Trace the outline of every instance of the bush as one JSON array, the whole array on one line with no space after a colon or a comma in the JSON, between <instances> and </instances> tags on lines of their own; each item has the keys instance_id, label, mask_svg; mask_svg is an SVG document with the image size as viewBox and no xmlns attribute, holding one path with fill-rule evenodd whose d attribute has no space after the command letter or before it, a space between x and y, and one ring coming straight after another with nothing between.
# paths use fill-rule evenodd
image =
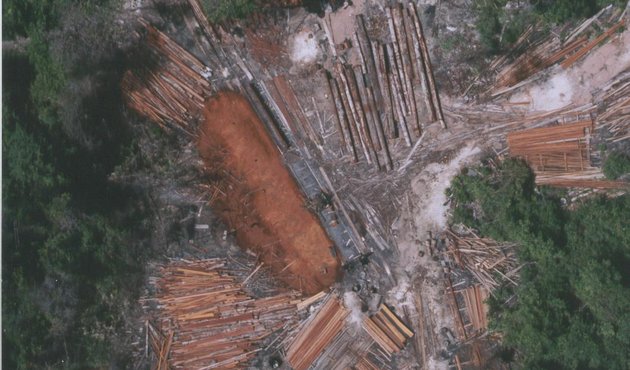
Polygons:
<instances>
[{"instance_id":1,"label":"bush","mask_svg":"<svg viewBox=\"0 0 630 370\"><path fill-rule=\"evenodd\" d=\"M527 25L541 20L546 24L561 23L573 19L592 16L602 8L611 3L621 6L625 6L626 0L529 0L533 7L508 8L508 0L474 0L473 7L477 19L475 23L482 42L491 52L496 52L507 47L518 39Z\"/></svg>"},{"instance_id":2,"label":"bush","mask_svg":"<svg viewBox=\"0 0 630 370\"><path fill-rule=\"evenodd\" d=\"M588 17L593 15L602 8L611 4L619 6L625 6L627 0L531 0L537 13L541 15L550 22L561 23L572 19Z\"/></svg>"},{"instance_id":3,"label":"bush","mask_svg":"<svg viewBox=\"0 0 630 370\"><path fill-rule=\"evenodd\" d=\"M505 349L515 349L517 368L536 369L626 369L630 359L630 310L630 236L630 194L612 200L604 197L588 200L572 212L561 208L559 199L544 188L535 188L533 175L524 162L510 159L495 166L490 164L466 170L455 178L450 190L454 206L453 221L459 221L478 229L483 236L517 243L521 278L518 287L505 286L498 289L489 300L491 328L502 332ZM512 296L517 296L515 305L507 307L503 304Z\"/></svg>"},{"instance_id":4,"label":"bush","mask_svg":"<svg viewBox=\"0 0 630 370\"><path fill-rule=\"evenodd\" d=\"M614 152L609 154L603 166L603 171L605 176L609 179L613 180L617 179L622 176L630 173L630 158L626 154Z\"/></svg>"},{"instance_id":5,"label":"bush","mask_svg":"<svg viewBox=\"0 0 630 370\"><path fill-rule=\"evenodd\" d=\"M110 54L121 54L119 49L109 53L95 51L111 50L93 44L97 34L111 35L110 28L119 27L116 22L107 22L110 13L109 0L79 2L72 0L32 1L11 0L3 2L4 19L13 36L24 35L30 39L26 55L4 56L2 148L3 171L2 192L2 277L3 369L69 368L107 368L112 360L126 355L114 351L111 342L131 338L124 334L125 311L137 297L149 251L147 233L150 228L144 194L109 179L110 173L123 161L130 142L128 123L123 119L119 83L124 65ZM82 80L89 81L90 88L69 90ZM12 13L17 19L8 19Z\"/></svg>"},{"instance_id":6,"label":"bush","mask_svg":"<svg viewBox=\"0 0 630 370\"><path fill-rule=\"evenodd\" d=\"M504 13L505 0L476 0L474 4L474 9L477 19L475 24L478 32L479 32L482 43L491 51L495 51L499 49L500 44L499 40L502 28L502 24L499 18L503 17Z\"/></svg>"},{"instance_id":7,"label":"bush","mask_svg":"<svg viewBox=\"0 0 630 370\"><path fill-rule=\"evenodd\" d=\"M244 18L256 10L255 0L202 0L202 6L210 22L222 22L227 20Z\"/></svg>"}]
</instances>

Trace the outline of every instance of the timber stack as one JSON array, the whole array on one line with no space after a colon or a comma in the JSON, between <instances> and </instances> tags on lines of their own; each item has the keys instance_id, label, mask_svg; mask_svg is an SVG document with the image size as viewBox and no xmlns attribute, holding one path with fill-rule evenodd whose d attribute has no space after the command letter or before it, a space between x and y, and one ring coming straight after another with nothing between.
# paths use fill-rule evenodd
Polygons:
<instances>
[{"instance_id":1,"label":"timber stack","mask_svg":"<svg viewBox=\"0 0 630 370\"><path fill-rule=\"evenodd\" d=\"M523 158L532 168L536 174L536 183L540 185L548 185L562 187L575 187L609 189L622 189L628 186L626 182L604 180L601 170L591 165L591 143L594 123L589 114L588 119L579 119L572 123L512 132L507 135L509 150L511 156Z\"/></svg>"},{"instance_id":2,"label":"timber stack","mask_svg":"<svg viewBox=\"0 0 630 370\"><path fill-rule=\"evenodd\" d=\"M492 97L496 97L522 86L540 76L539 72L555 65L560 65L563 69L567 69L583 58L591 51L605 41L610 39L625 25L625 18L619 17L622 10L608 6L592 17L571 30L565 28L544 38L539 37L543 26L539 24L528 27L506 54L496 58L490 65L490 70L497 71L494 84L489 92ZM599 31L602 26L609 27L603 32ZM557 35L561 33L566 33L564 38Z\"/></svg>"},{"instance_id":3,"label":"timber stack","mask_svg":"<svg viewBox=\"0 0 630 370\"><path fill-rule=\"evenodd\" d=\"M157 123L164 128L171 128L173 124L191 135L196 131L191 125L201 114L205 100L213 91L208 79L212 72L204 64L166 35L143 20L143 25L146 31L145 37L150 57L148 62L140 69L133 71L127 71L122 82L122 89L128 105L133 109Z\"/></svg>"},{"instance_id":4,"label":"timber stack","mask_svg":"<svg viewBox=\"0 0 630 370\"><path fill-rule=\"evenodd\" d=\"M481 284L490 292L505 283L517 285L518 281L518 274L517 273L520 268L517 263L517 257L513 244L499 243L492 239L479 237L471 232L470 235L460 236L451 230L447 230L447 253L457 266L468 271Z\"/></svg>"},{"instance_id":5,"label":"timber stack","mask_svg":"<svg viewBox=\"0 0 630 370\"><path fill-rule=\"evenodd\" d=\"M407 340L413 337L413 333L386 305L382 304L374 315L367 317L363 320L363 328L367 331L370 336L390 357L394 354L400 351L405 347Z\"/></svg>"},{"instance_id":6,"label":"timber stack","mask_svg":"<svg viewBox=\"0 0 630 370\"><path fill-rule=\"evenodd\" d=\"M606 131L603 135L608 143L614 144L630 138L630 72L625 72L616 78L601 90L595 100L601 102L602 110L598 115L596 120L597 124L597 129Z\"/></svg>"},{"instance_id":7,"label":"timber stack","mask_svg":"<svg viewBox=\"0 0 630 370\"><path fill-rule=\"evenodd\" d=\"M355 326L358 313L351 313L356 317L349 317L350 312L336 295L330 295L314 315L300 325L287 347L286 358L295 370L307 369L316 364L318 368L344 369L353 367L371 369L385 369L390 368L393 355L401 351L414 334L405 323L385 305L381 304L376 312L370 316L360 312L360 327Z\"/></svg>"},{"instance_id":8,"label":"timber stack","mask_svg":"<svg viewBox=\"0 0 630 370\"><path fill-rule=\"evenodd\" d=\"M262 349L261 342L273 333L286 331L289 326L297 323L298 305L301 301L298 293L291 291L280 292L264 298L255 298L245 293L243 286L245 282L227 267L227 261L223 259L207 259L194 261L177 260L159 268L156 278L152 278L157 293L155 297L144 299L145 309L152 312L151 321L157 325L148 325L151 341L155 354L157 368L189 369L242 368ZM165 336L158 332L170 333Z\"/></svg>"},{"instance_id":9,"label":"timber stack","mask_svg":"<svg viewBox=\"0 0 630 370\"><path fill-rule=\"evenodd\" d=\"M308 369L326 347L330 345L343 328L345 324L345 320L349 312L341 303L337 297L330 296L323 304L316 314L307 320L300 329L286 351L286 357L288 361L295 370L304 370Z\"/></svg>"},{"instance_id":10,"label":"timber stack","mask_svg":"<svg viewBox=\"0 0 630 370\"><path fill-rule=\"evenodd\" d=\"M397 166L395 154L402 147L410 148L422 137L425 125L437 122L445 129L446 124L432 68L427 44L416 5L412 2L387 8L385 13L390 39L383 42L370 39L368 23L362 14L356 17L358 26L351 43L358 54L360 63L352 65L339 56L332 71L325 72L329 92L335 108L337 122L345 153L356 162L363 160L379 169L392 170ZM331 48L336 52L337 47L331 40Z\"/></svg>"}]
</instances>

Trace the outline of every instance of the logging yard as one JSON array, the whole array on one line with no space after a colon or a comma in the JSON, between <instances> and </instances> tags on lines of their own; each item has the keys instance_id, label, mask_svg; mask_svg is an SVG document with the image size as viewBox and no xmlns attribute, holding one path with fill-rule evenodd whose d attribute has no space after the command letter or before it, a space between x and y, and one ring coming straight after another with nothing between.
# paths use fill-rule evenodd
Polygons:
<instances>
[{"instance_id":1,"label":"logging yard","mask_svg":"<svg viewBox=\"0 0 630 370\"><path fill-rule=\"evenodd\" d=\"M121 87L127 108L167 134L178 138L201 175L191 191L195 198L194 229L187 251L152 264L141 303L142 314L133 348L138 368L171 369L507 369L496 357L502 335L490 330L487 300L500 287L519 285L522 266L517 257L518 244L493 240L464 225L450 223L451 199L447 192L453 178L465 168L490 158L491 164L515 157L530 165L537 185L563 190L567 204L596 195L616 197L629 191L628 178L608 179L603 170L606 150L630 151L630 34L628 9L608 5L591 17L557 26L549 33L542 24L530 23L503 54L478 57L484 68L463 78L465 66L448 62L442 36L468 27L456 14L458 1L334 1L318 15L299 7L272 8L239 21L210 23L200 0L170 1L167 13L138 1L128 2L138 21L135 37L142 46L141 61L125 72Z\"/></svg>"}]
</instances>

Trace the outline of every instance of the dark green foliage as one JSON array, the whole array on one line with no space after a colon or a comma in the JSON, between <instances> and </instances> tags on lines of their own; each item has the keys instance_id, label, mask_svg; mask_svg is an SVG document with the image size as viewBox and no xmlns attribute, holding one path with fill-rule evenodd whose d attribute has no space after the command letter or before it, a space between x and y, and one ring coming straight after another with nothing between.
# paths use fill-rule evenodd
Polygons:
<instances>
[{"instance_id":1,"label":"dark green foliage","mask_svg":"<svg viewBox=\"0 0 630 370\"><path fill-rule=\"evenodd\" d=\"M454 210L454 221L464 223L474 227L496 239L505 240L512 240L535 227L539 228L539 236L553 240L562 235L562 223L553 221L563 217L559 203L554 199L549 199L535 192L534 175L523 161L509 159L502 162L498 169L493 170L489 167L482 167L470 169L467 175L460 175L453 180L450 191L459 204Z\"/></svg>"},{"instance_id":2,"label":"dark green foliage","mask_svg":"<svg viewBox=\"0 0 630 370\"><path fill-rule=\"evenodd\" d=\"M480 35L482 43L491 50L494 51L499 49L500 43L499 39L501 34L502 26L501 18L504 16L504 7L507 1L505 0L477 0L474 4L474 10L477 17L476 23L476 27Z\"/></svg>"},{"instance_id":3,"label":"dark green foliage","mask_svg":"<svg viewBox=\"0 0 630 370\"><path fill-rule=\"evenodd\" d=\"M47 30L56 25L58 17L59 6L62 2L58 1L23 0L2 0L3 20L3 39L11 39L17 36L29 36L33 29Z\"/></svg>"},{"instance_id":4,"label":"dark green foliage","mask_svg":"<svg viewBox=\"0 0 630 370\"><path fill-rule=\"evenodd\" d=\"M630 157L623 153L614 152L609 154L603 166L603 171L605 176L609 179L613 180L617 179L622 176L630 173Z\"/></svg>"},{"instance_id":5,"label":"dark green foliage","mask_svg":"<svg viewBox=\"0 0 630 370\"><path fill-rule=\"evenodd\" d=\"M517 288L501 287L490 301L492 327L504 333L504 346L517 350L516 361L519 367L530 369L626 369L630 359L630 308L630 196L626 195L615 199L597 198L587 201L573 212L561 208L559 199L548 190L535 188L533 175L525 163L515 160L507 160L495 167L487 165L471 169L455 178L451 190L454 201L454 220L477 228L482 235L517 242L520 262L526 265L521 271L521 283Z\"/></svg>"},{"instance_id":6,"label":"dark green foliage","mask_svg":"<svg viewBox=\"0 0 630 370\"><path fill-rule=\"evenodd\" d=\"M35 77L30 87L31 96L39 114L40 120L48 125L57 122L57 117L55 117L56 106L61 92L67 83L67 77L60 63L54 60L49 50L48 42L44 39L45 37L41 31L34 31L31 35L31 41L28 49L29 61L35 70L34 73Z\"/></svg>"},{"instance_id":7,"label":"dark green foliage","mask_svg":"<svg viewBox=\"0 0 630 370\"><path fill-rule=\"evenodd\" d=\"M585 17L589 17L593 15L602 8L610 4L621 6L625 6L626 0L543 0L531 0L532 5L533 4L536 11L549 21L559 23L572 19Z\"/></svg>"},{"instance_id":8,"label":"dark green foliage","mask_svg":"<svg viewBox=\"0 0 630 370\"><path fill-rule=\"evenodd\" d=\"M124 185L112 182L108 176L136 150L122 113L119 84L124 66L116 53L103 53L89 61L90 69L80 68L85 58L73 58L60 49L68 43L66 27L69 13L88 22L98 12L101 25L107 26L108 1L9 1L3 2L3 25L12 36L19 35L29 38L27 54L22 56L3 56L3 144L2 275L3 369L57 368L105 368L121 354L114 353L111 344L126 323L122 309L136 299L150 249L146 242L150 228L144 196ZM74 47L105 50L86 39L72 38ZM101 27L102 35L110 31ZM90 87L80 90L81 83Z\"/></svg>"},{"instance_id":9,"label":"dark green foliage","mask_svg":"<svg viewBox=\"0 0 630 370\"><path fill-rule=\"evenodd\" d=\"M244 18L256 10L257 8L255 0L202 0L201 3L210 22L220 22L232 19L239 19Z\"/></svg>"},{"instance_id":10,"label":"dark green foliage","mask_svg":"<svg viewBox=\"0 0 630 370\"><path fill-rule=\"evenodd\" d=\"M528 25L542 21L547 25L562 23L569 20L592 16L598 11L611 3L623 7L627 0L530 0L531 6L507 7L509 2L505 0L474 0L473 9L477 18L476 27L482 42L490 52L496 52L506 48L516 41Z\"/></svg>"}]
</instances>

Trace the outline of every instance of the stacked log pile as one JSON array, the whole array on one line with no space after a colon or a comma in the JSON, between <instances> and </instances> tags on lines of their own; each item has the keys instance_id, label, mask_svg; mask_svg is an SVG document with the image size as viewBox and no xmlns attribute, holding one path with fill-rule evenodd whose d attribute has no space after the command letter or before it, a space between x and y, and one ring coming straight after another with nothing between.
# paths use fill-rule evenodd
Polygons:
<instances>
[{"instance_id":1,"label":"stacked log pile","mask_svg":"<svg viewBox=\"0 0 630 370\"><path fill-rule=\"evenodd\" d=\"M552 35L549 39L536 42L532 45L528 45L528 51L517 58L512 62L507 65L507 58L500 58L494 61L490 67L492 69L499 68L499 71L495 78L493 97L506 92L505 89L514 86L541 71L559 62L568 60L567 56L579 49L587 43L587 36L582 36L564 45ZM531 28L517 41L516 48L521 48L531 31ZM502 63L506 64L501 68Z\"/></svg>"},{"instance_id":2,"label":"stacked log pile","mask_svg":"<svg viewBox=\"0 0 630 370\"><path fill-rule=\"evenodd\" d=\"M606 139L609 143L614 143L625 140L630 139L630 72L626 72L619 76L609 84L603 88L596 98L601 104L604 110L596 117L597 129L607 130Z\"/></svg>"},{"instance_id":3,"label":"stacked log pile","mask_svg":"<svg viewBox=\"0 0 630 370\"><path fill-rule=\"evenodd\" d=\"M334 103L339 130L345 151L356 161L364 160L380 169L390 170L396 167L394 153L399 141L404 142L403 146L410 147L422 137L424 125L438 121L445 129L446 125L434 77L429 54L418 11L414 3L387 8L385 13L389 29L390 39L384 43L370 39L366 21L362 15L357 16L357 29L353 37L352 44L359 56L360 61L359 65L350 65L338 60L332 72L327 72L326 77L331 98Z\"/></svg>"},{"instance_id":4,"label":"stacked log pile","mask_svg":"<svg viewBox=\"0 0 630 370\"><path fill-rule=\"evenodd\" d=\"M507 137L510 155L520 157L526 160L536 172L559 172L582 171L590 167L589 150L587 141L593 128L593 122L589 119L570 124L531 129L509 133Z\"/></svg>"},{"instance_id":5,"label":"stacked log pile","mask_svg":"<svg viewBox=\"0 0 630 370\"><path fill-rule=\"evenodd\" d=\"M451 256L453 261L460 267L470 272L480 284L484 286L491 293L494 289L507 282L515 285L519 282L517 273L520 268L517 263L517 260L514 249L514 245L502 243L502 244L488 238L481 238L473 234L469 236L460 236L451 231L448 231L447 253Z\"/></svg>"},{"instance_id":6,"label":"stacked log pile","mask_svg":"<svg viewBox=\"0 0 630 370\"><path fill-rule=\"evenodd\" d=\"M222 259L208 259L195 261L174 261L158 269L158 277L152 279L157 292L155 299L145 300L146 306L155 305L157 320L165 332L170 332L166 340L152 339L158 368L167 368L182 369L242 368L261 349L260 344L263 339L295 322L300 300L295 292L282 292L272 296L263 298L252 298L243 291L243 283L226 266L226 261ZM165 337L156 334L153 328L148 330L153 338Z\"/></svg>"},{"instance_id":7,"label":"stacked log pile","mask_svg":"<svg viewBox=\"0 0 630 370\"><path fill-rule=\"evenodd\" d=\"M609 38L622 28L625 23L625 19L617 19L620 10L609 6L604 9L572 30L566 32L567 36L561 41L559 33L552 33L545 38L540 39L539 34L540 25L530 26L519 38L508 53L495 59L490 66L490 70L497 70L495 81L490 93L494 97L498 96L521 86L531 81L543 70L560 63L563 68L568 68L580 60L593 49ZM602 33L597 33L602 24L610 25L608 29Z\"/></svg>"},{"instance_id":8,"label":"stacked log pile","mask_svg":"<svg viewBox=\"0 0 630 370\"><path fill-rule=\"evenodd\" d=\"M195 131L191 126L193 120L200 115L205 100L213 90L207 79L212 72L200 61L163 33L147 23L143 22L146 32L145 38L149 53L149 58L142 68L132 71L127 71L123 77L122 88L127 104L132 108L166 129L173 124L191 134Z\"/></svg>"},{"instance_id":9,"label":"stacked log pile","mask_svg":"<svg viewBox=\"0 0 630 370\"><path fill-rule=\"evenodd\" d=\"M158 370L168 370L168 356L172 343L174 332L172 331L167 335L164 334L157 329L151 324L147 321L146 327L147 333L147 339L149 342L152 349L156 356L156 361L153 367Z\"/></svg>"},{"instance_id":10,"label":"stacked log pile","mask_svg":"<svg viewBox=\"0 0 630 370\"><path fill-rule=\"evenodd\" d=\"M329 369L345 369L354 367L387 369L391 367L392 356L401 351L405 346L407 341L415 335L386 305L382 304L374 315L370 316L361 314L361 328L354 327L355 320L347 318L350 313L336 296L330 295L321 306L318 311L304 322L297 329L287 348L286 357L290 365L296 370L307 369L312 366Z\"/></svg>"},{"instance_id":11,"label":"stacked log pile","mask_svg":"<svg viewBox=\"0 0 630 370\"><path fill-rule=\"evenodd\" d=\"M455 290L452 285L447 286L451 297L451 309L456 320L458 337L463 340L470 340L481 335L487 331L488 322L487 321L488 307L485 302L489 294L488 290L481 285L476 284L463 289Z\"/></svg>"},{"instance_id":12,"label":"stacked log pile","mask_svg":"<svg viewBox=\"0 0 630 370\"><path fill-rule=\"evenodd\" d=\"M601 180L603 176L600 170L591 165L591 155L590 142L593 129L593 122L590 118L572 123L525 130L509 133L507 137L510 155L523 158L532 168L536 174L536 184L566 187L581 187L617 189L628 187L626 182Z\"/></svg>"},{"instance_id":13,"label":"stacked log pile","mask_svg":"<svg viewBox=\"0 0 630 370\"><path fill-rule=\"evenodd\" d=\"M344 370L352 368L359 368L364 365L366 368L385 369L389 368L390 359L384 354L379 353L380 349L373 348L375 344L371 337L363 330L355 331L347 325L336 338L321 354L313 365L316 368L331 370Z\"/></svg>"},{"instance_id":14,"label":"stacked log pile","mask_svg":"<svg viewBox=\"0 0 630 370\"><path fill-rule=\"evenodd\" d=\"M472 326L472 330L476 333L480 333L486 331L488 326L487 315L488 309L484 301L488 298L488 292L482 285L475 285L465 289L462 293L467 309L468 317Z\"/></svg>"},{"instance_id":15,"label":"stacked log pile","mask_svg":"<svg viewBox=\"0 0 630 370\"><path fill-rule=\"evenodd\" d=\"M377 313L363 320L363 327L374 341L387 353L389 357L400 351L405 347L407 340L413 337L413 333L386 305L382 304Z\"/></svg>"},{"instance_id":16,"label":"stacked log pile","mask_svg":"<svg viewBox=\"0 0 630 370\"><path fill-rule=\"evenodd\" d=\"M305 370L309 368L326 347L330 345L344 327L346 318L349 312L336 297L329 297L323 304L316 314L303 324L297 334L288 347L286 353L286 357L290 365L296 370Z\"/></svg>"},{"instance_id":17,"label":"stacked log pile","mask_svg":"<svg viewBox=\"0 0 630 370\"><path fill-rule=\"evenodd\" d=\"M622 20L616 23L603 33L586 44L576 52L572 55L566 58L561 64L564 69L568 68L584 56L595 47L621 29L625 24L625 20Z\"/></svg>"},{"instance_id":18,"label":"stacked log pile","mask_svg":"<svg viewBox=\"0 0 630 370\"><path fill-rule=\"evenodd\" d=\"M466 341L476 338L487 331L487 316L488 308L485 302L489 294L499 287L505 284L517 285L519 281L518 271L523 267L518 265L514 245L510 244L500 243L488 238L481 238L470 230L463 236L447 229L446 240L445 260L453 264L454 268L447 275L447 293L451 302L450 306L454 317L459 338ZM465 270L469 275L455 272Z\"/></svg>"}]
</instances>

